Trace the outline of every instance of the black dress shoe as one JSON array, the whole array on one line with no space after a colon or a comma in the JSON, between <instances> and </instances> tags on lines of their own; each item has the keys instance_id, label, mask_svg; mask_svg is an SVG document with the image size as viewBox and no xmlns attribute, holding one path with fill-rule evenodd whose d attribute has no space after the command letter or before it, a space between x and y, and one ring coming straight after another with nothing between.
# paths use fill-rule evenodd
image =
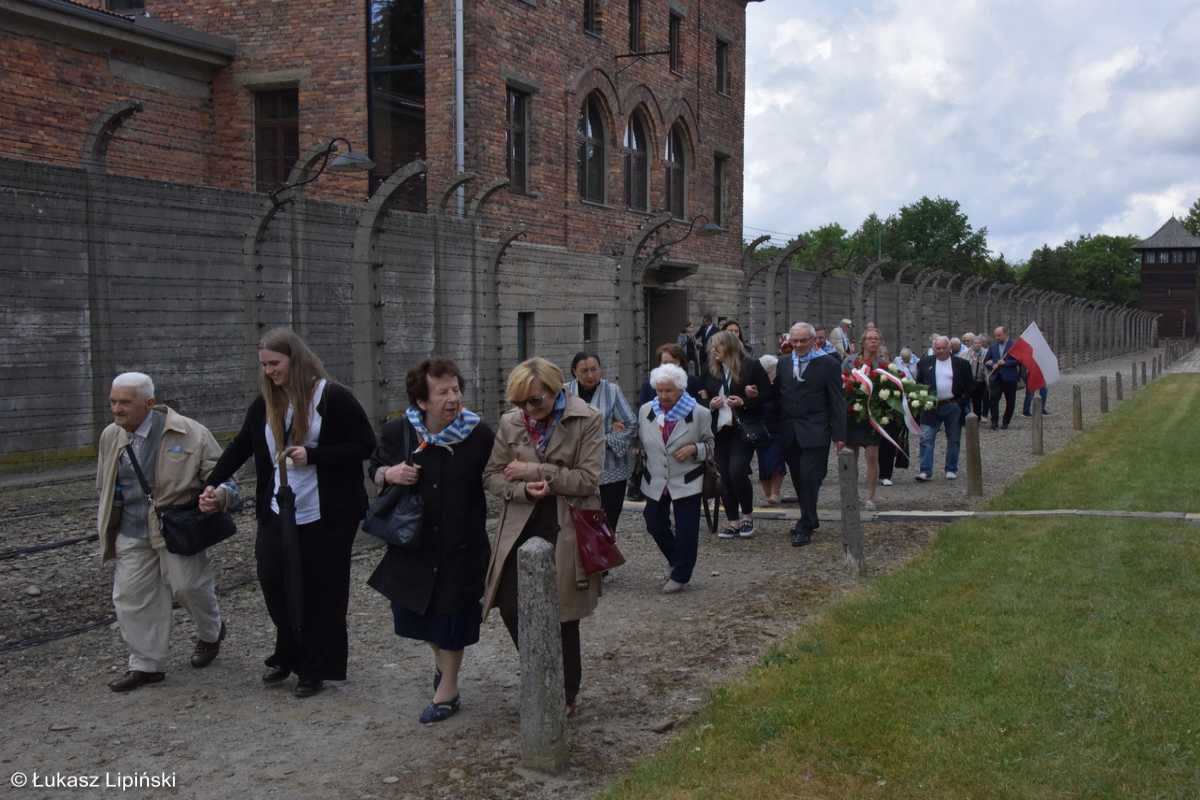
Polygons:
<instances>
[{"instance_id":1,"label":"black dress shoe","mask_svg":"<svg viewBox=\"0 0 1200 800\"><path fill-rule=\"evenodd\" d=\"M197 641L190 663L195 668L203 668L209 665L216 657L219 654L221 641L225 638L226 632L226 627L224 621L222 621L218 636L217 641L213 642L206 642L202 640Z\"/></svg>"},{"instance_id":2,"label":"black dress shoe","mask_svg":"<svg viewBox=\"0 0 1200 800\"><path fill-rule=\"evenodd\" d=\"M812 533L801 529L793 529L791 536L791 544L795 547L800 547L810 544L812 540Z\"/></svg>"},{"instance_id":3,"label":"black dress shoe","mask_svg":"<svg viewBox=\"0 0 1200 800\"><path fill-rule=\"evenodd\" d=\"M293 691L293 695L298 698L306 698L320 693L325 688L323 680L317 679L311 679L301 678L297 684Z\"/></svg>"},{"instance_id":4,"label":"black dress shoe","mask_svg":"<svg viewBox=\"0 0 1200 800\"><path fill-rule=\"evenodd\" d=\"M147 672L135 670L129 670L123 677L109 683L109 688L115 692L128 692L139 688L144 685L162 682L165 678L165 672Z\"/></svg>"},{"instance_id":5,"label":"black dress shoe","mask_svg":"<svg viewBox=\"0 0 1200 800\"><path fill-rule=\"evenodd\" d=\"M262 678L263 684L272 685L277 684L287 679L291 673L290 669L282 667L273 667L263 674Z\"/></svg>"}]
</instances>

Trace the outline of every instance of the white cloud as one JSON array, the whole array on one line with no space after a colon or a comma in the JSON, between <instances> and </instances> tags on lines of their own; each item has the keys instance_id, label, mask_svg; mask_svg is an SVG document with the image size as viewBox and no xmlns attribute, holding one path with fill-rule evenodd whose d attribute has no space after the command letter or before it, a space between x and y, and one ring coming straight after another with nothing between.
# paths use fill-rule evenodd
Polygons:
<instances>
[{"instance_id":1,"label":"white cloud","mask_svg":"<svg viewBox=\"0 0 1200 800\"><path fill-rule=\"evenodd\" d=\"M926 194L958 199L976 227L988 226L993 249L1021 259L1044 242L1054 244L1081 233L1114 232L1150 235L1172 211L1189 207L1200 186L1187 180L1197 172L1200 55L1184 33L1200 23L1200 4L1161 0L1138 4L1058 0L1042 3L933 0L789 0L748 6L746 225L796 233L834 220L852 231L871 211L886 215Z\"/></svg>"}]
</instances>

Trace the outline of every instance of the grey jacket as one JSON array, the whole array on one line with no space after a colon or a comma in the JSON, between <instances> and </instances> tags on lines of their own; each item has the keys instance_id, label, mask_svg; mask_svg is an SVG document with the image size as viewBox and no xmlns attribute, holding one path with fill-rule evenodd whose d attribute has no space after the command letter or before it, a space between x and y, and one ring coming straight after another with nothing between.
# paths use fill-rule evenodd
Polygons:
<instances>
[{"instance_id":1,"label":"grey jacket","mask_svg":"<svg viewBox=\"0 0 1200 800\"><path fill-rule=\"evenodd\" d=\"M641 488L646 497L658 501L666 488L672 500L676 500L697 494L703 489L704 462L715 453L710 411L698 405L675 426L668 441L664 444L658 417L652 410L653 401L641 405L638 414L640 442L646 457L646 466ZM678 462L671 454L687 444L697 444L697 453L685 462Z\"/></svg>"}]
</instances>

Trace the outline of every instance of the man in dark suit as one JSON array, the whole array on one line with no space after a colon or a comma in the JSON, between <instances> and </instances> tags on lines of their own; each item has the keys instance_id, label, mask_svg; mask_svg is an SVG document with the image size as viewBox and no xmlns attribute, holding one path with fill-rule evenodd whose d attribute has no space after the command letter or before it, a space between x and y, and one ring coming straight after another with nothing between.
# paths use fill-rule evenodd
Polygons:
<instances>
[{"instance_id":1,"label":"man in dark suit","mask_svg":"<svg viewBox=\"0 0 1200 800\"><path fill-rule=\"evenodd\" d=\"M962 404L969 399L974 383L970 364L964 359L952 356L950 338L940 335L934 340L933 353L922 358L917 367L917 382L929 388L930 395L936 398L934 409L923 410L921 415L920 470L916 477L917 481L930 481L933 468L934 447L938 429L944 425L947 441L945 477L953 481L957 476L962 420Z\"/></svg>"},{"instance_id":2,"label":"man in dark suit","mask_svg":"<svg viewBox=\"0 0 1200 800\"><path fill-rule=\"evenodd\" d=\"M719 330L717 326L713 324L713 318L711 313L707 313L702 316L702 323L700 327L696 332L695 337L697 348L698 363L700 374L704 376L707 366L707 361L708 355L707 351L709 339Z\"/></svg>"},{"instance_id":3,"label":"man in dark suit","mask_svg":"<svg viewBox=\"0 0 1200 800\"><path fill-rule=\"evenodd\" d=\"M1001 395L1005 398L1005 410L1002 422L1003 428L1008 429L1015 408L1017 383L1019 379L1020 366L1016 359L1009 354L1015 342L1008 336L1006 329L1001 326L994 330L994 342L988 348L984 363L989 370L991 429L995 431L1000 420L999 409Z\"/></svg>"},{"instance_id":4,"label":"man in dark suit","mask_svg":"<svg viewBox=\"0 0 1200 800\"><path fill-rule=\"evenodd\" d=\"M844 446L846 435L846 400L843 392L840 365L835 359L815 349L815 331L809 323L797 322L789 331L792 355L780 358L773 388L780 413L778 441L782 444L800 506L801 518L792 531L792 546L803 546L811 541L812 533L819 525L817 502L820 486L826 475L831 441L840 450Z\"/></svg>"}]
</instances>

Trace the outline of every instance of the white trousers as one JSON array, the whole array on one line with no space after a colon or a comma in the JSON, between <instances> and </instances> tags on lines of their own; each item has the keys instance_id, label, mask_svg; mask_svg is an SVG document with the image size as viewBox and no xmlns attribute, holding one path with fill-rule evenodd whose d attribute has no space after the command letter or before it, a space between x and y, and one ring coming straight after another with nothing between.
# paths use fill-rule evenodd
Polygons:
<instances>
[{"instance_id":1,"label":"white trousers","mask_svg":"<svg viewBox=\"0 0 1200 800\"><path fill-rule=\"evenodd\" d=\"M221 624L212 568L205 552L192 556L182 556L151 547L148 540L118 535L115 542L116 558L113 591L113 603L123 637L130 650L128 669L149 672L164 672L172 621L172 602L175 598L192 616L200 640L217 642Z\"/></svg>"}]
</instances>

